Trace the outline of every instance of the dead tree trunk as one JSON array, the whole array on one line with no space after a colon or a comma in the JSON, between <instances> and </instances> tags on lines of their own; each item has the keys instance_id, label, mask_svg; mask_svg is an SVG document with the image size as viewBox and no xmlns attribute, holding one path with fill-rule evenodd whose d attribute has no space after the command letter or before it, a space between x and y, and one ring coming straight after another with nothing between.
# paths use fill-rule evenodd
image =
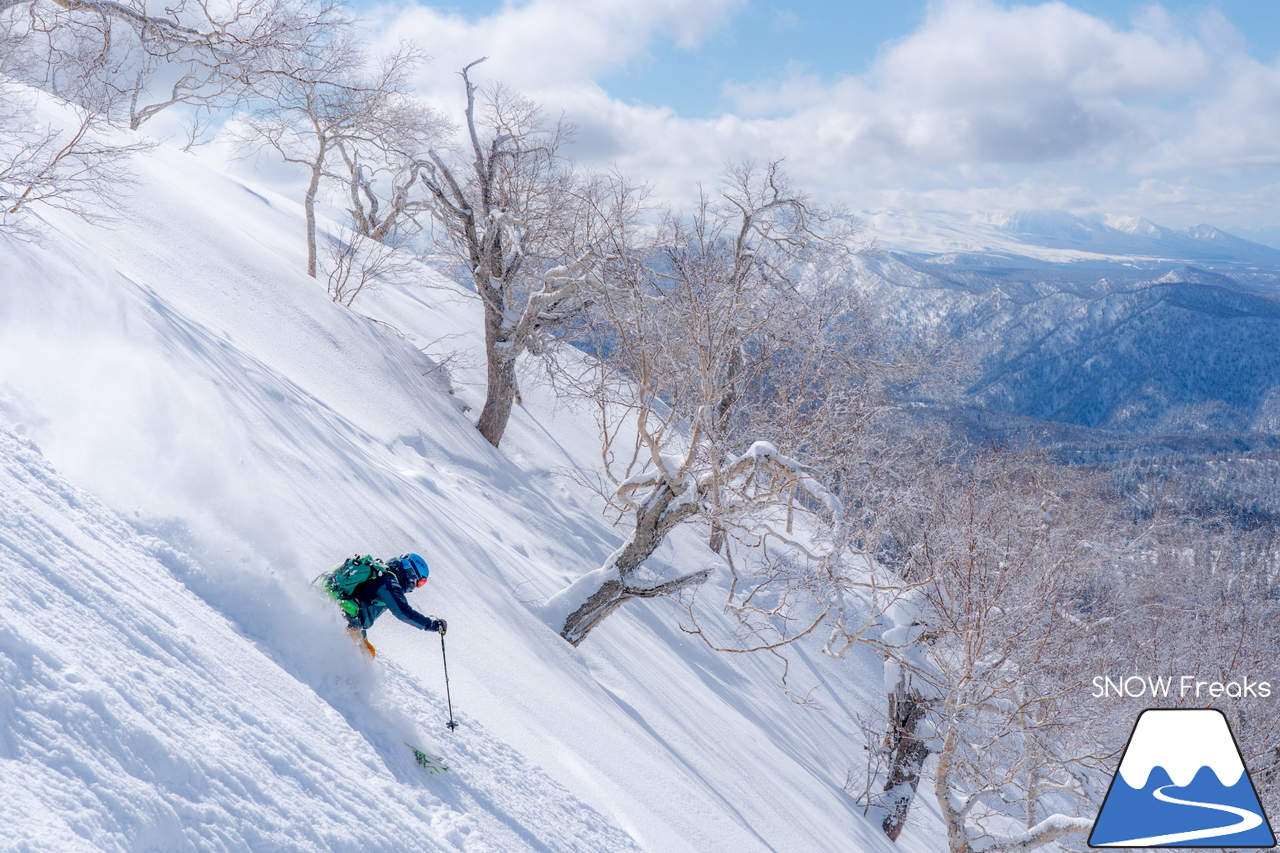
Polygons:
<instances>
[{"instance_id":1,"label":"dead tree trunk","mask_svg":"<svg viewBox=\"0 0 1280 853\"><path fill-rule=\"evenodd\" d=\"M929 709L928 703L915 691L909 689L901 680L895 692L888 695L889 728L887 739L890 752L890 768L884 787L883 803L887 813L882 823L883 830L889 839L896 842L905 825L911 804L916 795L923 766L930 753L929 747L920 730Z\"/></svg>"}]
</instances>

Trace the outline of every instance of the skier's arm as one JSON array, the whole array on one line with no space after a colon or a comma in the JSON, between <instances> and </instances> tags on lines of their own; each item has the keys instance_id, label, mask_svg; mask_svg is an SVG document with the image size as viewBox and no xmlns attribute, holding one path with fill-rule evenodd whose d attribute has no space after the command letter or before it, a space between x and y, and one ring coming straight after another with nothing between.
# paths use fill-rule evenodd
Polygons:
<instances>
[{"instance_id":1,"label":"skier's arm","mask_svg":"<svg viewBox=\"0 0 1280 853\"><path fill-rule=\"evenodd\" d=\"M424 615L415 610L408 604L402 587L392 579L378 588L377 597L397 619L413 625L424 630L433 632L439 630L439 621Z\"/></svg>"}]
</instances>

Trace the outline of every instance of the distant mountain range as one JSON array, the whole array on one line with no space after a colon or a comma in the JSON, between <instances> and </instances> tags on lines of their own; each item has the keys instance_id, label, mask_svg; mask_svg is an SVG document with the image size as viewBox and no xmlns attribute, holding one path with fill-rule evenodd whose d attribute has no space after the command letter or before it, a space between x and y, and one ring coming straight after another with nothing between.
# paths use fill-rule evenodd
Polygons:
<instances>
[{"instance_id":1,"label":"distant mountain range","mask_svg":"<svg viewBox=\"0 0 1280 853\"><path fill-rule=\"evenodd\" d=\"M932 211L909 214L884 211L863 214L882 246L892 251L932 255L953 254L995 254L1053 263L1090 261L1135 262L1171 261L1280 266L1280 250L1237 237L1210 225L1197 225L1182 229L1167 228L1140 217L1110 217L1107 222L1096 221L1058 210L1027 210L988 215L963 215Z\"/></svg>"},{"instance_id":2,"label":"distant mountain range","mask_svg":"<svg viewBox=\"0 0 1280 853\"><path fill-rule=\"evenodd\" d=\"M883 252L862 262L861 286L877 295L895 321L904 327L933 326L966 341L976 361L966 387L969 406L997 415L1103 430L1113 434L1152 436L1220 432L1280 433L1280 250L1241 239L1208 225L1175 231L1138 218L1114 219L1109 226L1059 211L1025 211L977 219L939 214L871 218Z\"/></svg>"}]
</instances>

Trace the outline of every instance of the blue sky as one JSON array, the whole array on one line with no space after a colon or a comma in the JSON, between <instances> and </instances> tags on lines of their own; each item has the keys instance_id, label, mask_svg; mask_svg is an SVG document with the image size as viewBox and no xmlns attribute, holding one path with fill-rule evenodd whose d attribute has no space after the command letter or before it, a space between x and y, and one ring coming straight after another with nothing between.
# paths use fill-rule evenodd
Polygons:
<instances>
[{"instance_id":1,"label":"blue sky","mask_svg":"<svg viewBox=\"0 0 1280 853\"><path fill-rule=\"evenodd\" d=\"M450 113L458 108L457 68L484 54L491 58L477 73L527 94L580 126L577 157L586 163L616 168L676 199L687 198L731 160L784 158L794 179L821 198L864 210L939 209L982 215L1027 208L1057 208L1095 217L1139 215L1177 228L1205 221L1280 246L1280 0L1009 2L1005 0L811 0L508 0L433 5L409 0L382 0L363 9L384 41L411 37L436 58L419 80L420 91Z\"/></svg>"},{"instance_id":2,"label":"blue sky","mask_svg":"<svg viewBox=\"0 0 1280 853\"><path fill-rule=\"evenodd\" d=\"M925 19L928 3L923 0L756 0L742 4L725 25L695 45L680 45L670 39L654 43L644 56L596 81L615 98L669 106L688 117L712 115L726 107L720 88L727 81L747 82L795 66L828 78L866 72L882 46L915 30ZM1238 30L1250 55L1262 61L1273 61L1280 50L1280 0L1165 0L1160 4L1181 26L1191 31L1208 10L1219 12ZM1069 5L1122 28L1153 4L1141 0L1072 0ZM438 5L476 22L519 3L475 0Z\"/></svg>"},{"instance_id":3,"label":"blue sky","mask_svg":"<svg viewBox=\"0 0 1280 853\"><path fill-rule=\"evenodd\" d=\"M722 29L695 47L682 47L670 41L656 45L647 57L598 81L611 94L622 99L669 105L689 117L713 114L725 108L720 86L727 80L742 82L774 75L793 65L828 78L865 73L884 44L913 32L925 19L927 3L918 0L809 0L802 2L750 2ZM1248 52L1259 60L1272 60L1280 49L1280 0L1222 0L1212 3L1182 1L1162 3L1180 25L1191 30L1207 9L1221 12L1246 39ZM1090 0L1068 4L1118 26L1126 25L1151 3L1132 0ZM487 14L502 4L485 2L460 6L472 15Z\"/></svg>"}]
</instances>

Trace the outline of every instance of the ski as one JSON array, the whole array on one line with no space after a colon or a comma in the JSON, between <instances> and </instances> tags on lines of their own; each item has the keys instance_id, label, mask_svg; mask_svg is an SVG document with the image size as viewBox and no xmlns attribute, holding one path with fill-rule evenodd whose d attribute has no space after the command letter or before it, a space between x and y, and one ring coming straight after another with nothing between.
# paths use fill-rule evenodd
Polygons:
<instances>
[{"instance_id":1,"label":"ski","mask_svg":"<svg viewBox=\"0 0 1280 853\"><path fill-rule=\"evenodd\" d=\"M438 774L449 771L449 767L445 765L443 757L426 753L410 744L406 744L411 750L414 756L415 762L432 774Z\"/></svg>"}]
</instances>

